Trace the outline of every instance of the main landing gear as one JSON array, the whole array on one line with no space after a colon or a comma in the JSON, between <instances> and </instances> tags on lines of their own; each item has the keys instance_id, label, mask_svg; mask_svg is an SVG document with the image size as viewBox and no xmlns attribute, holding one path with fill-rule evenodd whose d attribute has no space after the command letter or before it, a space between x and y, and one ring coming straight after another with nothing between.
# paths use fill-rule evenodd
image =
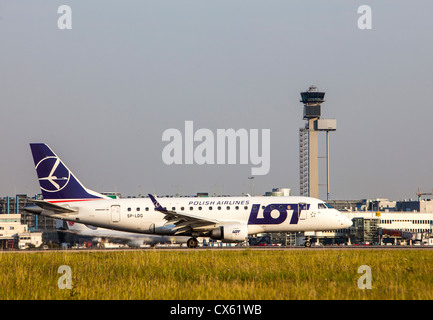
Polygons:
<instances>
[{"instance_id":1,"label":"main landing gear","mask_svg":"<svg viewBox=\"0 0 433 320\"><path fill-rule=\"evenodd\" d=\"M312 241L310 237L306 237L306 242L305 240L304 246L308 248L311 247L312 243Z\"/></svg>"},{"instance_id":2,"label":"main landing gear","mask_svg":"<svg viewBox=\"0 0 433 320\"><path fill-rule=\"evenodd\" d=\"M187 247L190 248L196 248L198 245L198 240L194 237L193 237L187 240Z\"/></svg>"}]
</instances>

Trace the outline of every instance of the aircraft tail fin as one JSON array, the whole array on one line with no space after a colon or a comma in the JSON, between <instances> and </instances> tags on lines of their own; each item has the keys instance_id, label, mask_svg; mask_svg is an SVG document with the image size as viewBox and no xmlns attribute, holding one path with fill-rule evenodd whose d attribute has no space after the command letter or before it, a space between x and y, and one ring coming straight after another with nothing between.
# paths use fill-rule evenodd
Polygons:
<instances>
[{"instance_id":1,"label":"aircraft tail fin","mask_svg":"<svg viewBox=\"0 0 433 320\"><path fill-rule=\"evenodd\" d=\"M30 145L39 182L43 197L45 201L70 201L100 199L108 199L108 197L86 188L82 184L53 151L49 146L43 143L31 143Z\"/></svg>"},{"instance_id":2,"label":"aircraft tail fin","mask_svg":"<svg viewBox=\"0 0 433 320\"><path fill-rule=\"evenodd\" d=\"M80 232L92 230L96 230L98 228L93 226L82 224L83 223L78 223L71 221L66 221L66 225L68 230L79 233Z\"/></svg>"}]
</instances>

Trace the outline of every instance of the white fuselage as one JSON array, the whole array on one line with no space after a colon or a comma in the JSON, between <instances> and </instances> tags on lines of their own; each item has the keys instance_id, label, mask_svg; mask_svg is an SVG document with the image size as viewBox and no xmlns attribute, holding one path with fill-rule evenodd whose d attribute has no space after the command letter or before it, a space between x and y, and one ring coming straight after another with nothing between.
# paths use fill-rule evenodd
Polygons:
<instances>
[{"instance_id":1,"label":"white fuselage","mask_svg":"<svg viewBox=\"0 0 433 320\"><path fill-rule=\"evenodd\" d=\"M249 235L266 232L326 231L347 228L353 223L338 211L329 207L319 199L304 197L199 197L177 198L157 198L161 205L166 209L217 221L215 227L228 223L239 223L247 225ZM102 199L83 201L56 201L56 205L79 210L69 215L59 214L49 214L49 216L110 229L149 234L170 235L174 234L173 224L168 224L164 213L155 210L155 206L149 198L126 198L122 199Z\"/></svg>"}]
</instances>

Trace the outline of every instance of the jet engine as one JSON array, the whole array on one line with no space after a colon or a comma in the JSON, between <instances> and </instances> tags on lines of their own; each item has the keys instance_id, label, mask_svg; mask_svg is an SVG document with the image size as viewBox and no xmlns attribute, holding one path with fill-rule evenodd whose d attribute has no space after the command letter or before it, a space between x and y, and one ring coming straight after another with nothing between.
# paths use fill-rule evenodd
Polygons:
<instances>
[{"instance_id":1,"label":"jet engine","mask_svg":"<svg viewBox=\"0 0 433 320\"><path fill-rule=\"evenodd\" d=\"M211 233L210 238L217 240L222 240L226 242L242 242L248 240L248 228L246 224L242 224L229 224L221 226L212 230Z\"/></svg>"}]
</instances>

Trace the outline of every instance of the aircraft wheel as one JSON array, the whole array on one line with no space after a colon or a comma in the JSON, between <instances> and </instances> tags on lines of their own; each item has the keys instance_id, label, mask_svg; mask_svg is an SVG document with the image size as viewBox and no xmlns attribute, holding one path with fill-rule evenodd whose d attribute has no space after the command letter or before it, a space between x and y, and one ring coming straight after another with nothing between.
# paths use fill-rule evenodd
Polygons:
<instances>
[{"instance_id":1,"label":"aircraft wheel","mask_svg":"<svg viewBox=\"0 0 433 320\"><path fill-rule=\"evenodd\" d=\"M310 246L311 248L311 242L310 241L306 241L305 243L305 247L309 248Z\"/></svg>"},{"instance_id":2,"label":"aircraft wheel","mask_svg":"<svg viewBox=\"0 0 433 320\"><path fill-rule=\"evenodd\" d=\"M188 239L187 243L187 247L190 248L196 248L198 245L198 240L195 238L191 238L189 239Z\"/></svg>"}]
</instances>

